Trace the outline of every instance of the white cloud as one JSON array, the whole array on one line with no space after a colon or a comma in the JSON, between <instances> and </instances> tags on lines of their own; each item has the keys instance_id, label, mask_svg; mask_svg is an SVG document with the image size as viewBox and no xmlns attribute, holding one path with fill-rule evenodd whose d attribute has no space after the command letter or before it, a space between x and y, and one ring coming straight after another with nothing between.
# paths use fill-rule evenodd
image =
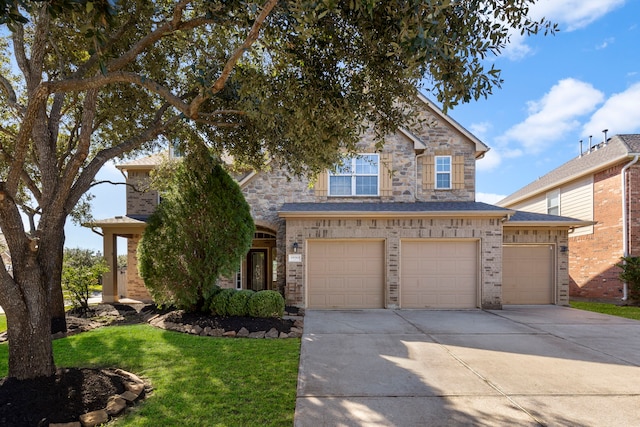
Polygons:
<instances>
[{"instance_id":1,"label":"white cloud","mask_svg":"<svg viewBox=\"0 0 640 427\"><path fill-rule=\"evenodd\" d=\"M585 124L582 130L584 135L597 135L604 129L609 129L609 135L628 133L632 133L640 131L640 81L631 86L623 92L611 96L604 104L604 105L593 114L589 122Z\"/></svg>"},{"instance_id":2,"label":"white cloud","mask_svg":"<svg viewBox=\"0 0 640 427\"><path fill-rule=\"evenodd\" d=\"M561 31L571 32L585 27L615 9L624 5L625 0L540 0L530 7L529 15L532 19L539 20L543 18L548 21L558 24ZM526 37L515 31L511 31L510 38L510 42L503 51L502 56L512 60L519 60L531 54L532 50L526 43ZM607 41L604 42L605 46L600 46L600 48L606 47Z\"/></svg>"},{"instance_id":3,"label":"white cloud","mask_svg":"<svg viewBox=\"0 0 640 427\"><path fill-rule=\"evenodd\" d=\"M503 199L507 196L506 195L487 193L478 192L477 194L476 192L476 201L490 204L494 204Z\"/></svg>"},{"instance_id":4,"label":"white cloud","mask_svg":"<svg viewBox=\"0 0 640 427\"><path fill-rule=\"evenodd\" d=\"M609 38L605 39L603 42L598 45L595 46L596 51L597 50L601 50L605 49L616 40L612 37Z\"/></svg>"},{"instance_id":5,"label":"white cloud","mask_svg":"<svg viewBox=\"0 0 640 427\"><path fill-rule=\"evenodd\" d=\"M476 171L490 171L494 169L500 165L502 161L502 157L498 151L494 149L489 150L491 151L486 152L483 158L479 159L476 163Z\"/></svg>"},{"instance_id":6,"label":"white cloud","mask_svg":"<svg viewBox=\"0 0 640 427\"><path fill-rule=\"evenodd\" d=\"M557 23L563 31L573 31L587 26L618 7L623 6L626 0L540 0L530 8L530 16L536 19L544 18Z\"/></svg>"},{"instance_id":7,"label":"white cloud","mask_svg":"<svg viewBox=\"0 0 640 427\"><path fill-rule=\"evenodd\" d=\"M550 91L537 101L529 101L527 105L529 116L522 122L509 129L499 139L504 144L515 142L521 144L527 153L537 153L543 151L552 143L562 139L569 133L579 127L578 118L591 112L603 101L604 95L590 84L574 79L565 79L560 81L550 89Z\"/></svg>"}]
</instances>

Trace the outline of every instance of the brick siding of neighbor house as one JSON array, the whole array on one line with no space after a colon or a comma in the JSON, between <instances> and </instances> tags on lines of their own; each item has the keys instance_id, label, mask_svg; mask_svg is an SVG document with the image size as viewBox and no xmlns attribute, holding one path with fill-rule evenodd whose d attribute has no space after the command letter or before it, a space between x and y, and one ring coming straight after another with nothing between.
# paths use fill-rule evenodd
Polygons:
<instances>
[{"instance_id":1,"label":"brick siding of neighbor house","mask_svg":"<svg viewBox=\"0 0 640 427\"><path fill-rule=\"evenodd\" d=\"M569 234L570 256L569 264L570 282L570 292L571 296L591 298L622 298L622 284L618 278L619 268L614 265L619 262L623 248L622 234L621 183L620 172L624 164L620 164L599 172L594 175L593 189L594 193L594 218L596 222L593 234L573 237Z\"/></svg>"},{"instance_id":2,"label":"brick siding of neighbor house","mask_svg":"<svg viewBox=\"0 0 640 427\"><path fill-rule=\"evenodd\" d=\"M560 247L569 245L568 230L561 230L545 228L522 228L514 229L510 227L504 227L503 234L503 244L553 244L555 247L555 304L565 306L569 304L569 252L560 252Z\"/></svg>"},{"instance_id":3,"label":"brick siding of neighbor house","mask_svg":"<svg viewBox=\"0 0 640 427\"><path fill-rule=\"evenodd\" d=\"M630 225L629 242L629 254L632 256L640 256L640 166L636 165L629 169L629 190L628 195Z\"/></svg>"}]
</instances>

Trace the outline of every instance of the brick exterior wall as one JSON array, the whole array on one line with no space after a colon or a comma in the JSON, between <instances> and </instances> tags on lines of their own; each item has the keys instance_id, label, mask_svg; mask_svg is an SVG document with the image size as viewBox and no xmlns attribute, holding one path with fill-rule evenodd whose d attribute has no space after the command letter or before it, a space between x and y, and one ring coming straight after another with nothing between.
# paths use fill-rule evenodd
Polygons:
<instances>
[{"instance_id":1,"label":"brick exterior wall","mask_svg":"<svg viewBox=\"0 0 640 427\"><path fill-rule=\"evenodd\" d=\"M400 240L409 238L454 240L459 239L476 239L480 240L479 282L481 306L485 308L496 309L501 307L502 255L502 222L496 218L455 218L393 219L362 218L358 219L288 219L286 248L291 248L295 241L301 246L297 253L302 253L302 263L287 263L286 292L287 303L302 307L305 303L305 247L308 239L339 239L343 238L374 239L384 239L386 243L385 292L385 307L396 308L400 306L399 295L400 279L399 274Z\"/></svg>"},{"instance_id":2,"label":"brick exterior wall","mask_svg":"<svg viewBox=\"0 0 640 427\"><path fill-rule=\"evenodd\" d=\"M152 299L150 294L138 272L138 265L136 253L137 253L137 248L142 236L137 234L127 239L127 248L128 252L127 261L127 293L126 297L136 300L143 301L151 301Z\"/></svg>"},{"instance_id":3,"label":"brick exterior wall","mask_svg":"<svg viewBox=\"0 0 640 427\"><path fill-rule=\"evenodd\" d=\"M569 236L570 252L569 268L570 276L570 296L593 298L622 298L622 284L618 278L619 269L615 265L622 255L623 245L622 235L621 184L620 172L624 165L620 164L595 174L593 186L594 196L594 218L596 222L593 234L574 237ZM637 168L633 173L638 175Z\"/></svg>"},{"instance_id":4,"label":"brick exterior wall","mask_svg":"<svg viewBox=\"0 0 640 427\"><path fill-rule=\"evenodd\" d=\"M565 306L569 304L569 253L560 251L561 246L567 247L569 243L568 230L555 229L551 228L524 228L504 227L503 234L503 244L553 244L555 247L555 269L555 304Z\"/></svg>"},{"instance_id":5,"label":"brick exterior wall","mask_svg":"<svg viewBox=\"0 0 640 427\"><path fill-rule=\"evenodd\" d=\"M126 208L127 215L148 215L154 212L159 200L157 191L153 190L149 190L148 186L150 170L130 170L127 174L127 186L126 193L127 201Z\"/></svg>"}]
</instances>

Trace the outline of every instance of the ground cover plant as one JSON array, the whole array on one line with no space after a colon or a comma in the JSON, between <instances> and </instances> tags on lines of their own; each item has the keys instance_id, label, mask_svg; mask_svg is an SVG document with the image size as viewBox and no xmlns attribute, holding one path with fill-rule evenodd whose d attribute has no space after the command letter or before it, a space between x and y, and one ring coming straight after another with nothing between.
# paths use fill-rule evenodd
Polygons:
<instances>
[{"instance_id":1,"label":"ground cover plant","mask_svg":"<svg viewBox=\"0 0 640 427\"><path fill-rule=\"evenodd\" d=\"M195 426L270 425L293 425L300 339L268 340L217 338L196 336L157 329L145 324L133 325L107 327L54 341L55 364L60 367L117 367L137 374L149 381L154 389L149 397L125 416L114 422L118 426L148 426L171 425ZM0 377L7 374L7 344L0 346Z\"/></svg>"},{"instance_id":2,"label":"ground cover plant","mask_svg":"<svg viewBox=\"0 0 640 427\"><path fill-rule=\"evenodd\" d=\"M611 303L591 302L585 302L571 301L569 305L573 308L589 311L612 315L631 319L640 320L640 306L623 306Z\"/></svg>"}]
</instances>

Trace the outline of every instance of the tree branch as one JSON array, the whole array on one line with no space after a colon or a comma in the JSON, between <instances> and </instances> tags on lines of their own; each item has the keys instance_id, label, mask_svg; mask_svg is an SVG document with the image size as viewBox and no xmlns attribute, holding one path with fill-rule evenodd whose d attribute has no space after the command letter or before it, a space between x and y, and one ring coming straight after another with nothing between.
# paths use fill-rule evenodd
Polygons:
<instances>
[{"instance_id":1,"label":"tree branch","mask_svg":"<svg viewBox=\"0 0 640 427\"><path fill-rule=\"evenodd\" d=\"M260 34L261 28L266 19L278 2L278 0L268 0L263 7L261 12L254 22L252 27L246 39L233 53L226 63L219 77L209 89L212 94L218 93L225 87L226 83L237 63L242 56L257 40ZM198 115L198 111L203 103L211 96L210 94L200 93L190 104L188 117L195 119Z\"/></svg>"},{"instance_id":2,"label":"tree branch","mask_svg":"<svg viewBox=\"0 0 640 427\"><path fill-rule=\"evenodd\" d=\"M9 80L2 75L0 75L0 88L4 90L7 100L9 107L13 109L20 115L24 114L24 106L18 103L16 94L12 84Z\"/></svg>"}]
</instances>

